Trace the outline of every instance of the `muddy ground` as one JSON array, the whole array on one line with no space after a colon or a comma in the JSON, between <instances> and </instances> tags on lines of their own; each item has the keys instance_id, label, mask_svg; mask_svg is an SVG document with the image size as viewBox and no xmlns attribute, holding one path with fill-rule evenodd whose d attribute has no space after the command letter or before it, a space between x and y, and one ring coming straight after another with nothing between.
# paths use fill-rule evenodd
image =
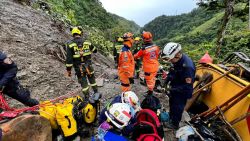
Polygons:
<instances>
[{"instance_id":1,"label":"muddy ground","mask_svg":"<svg viewBox=\"0 0 250 141\"><path fill-rule=\"evenodd\" d=\"M69 78L65 76L65 65L60 59L60 48L70 38L69 29L61 22L52 19L51 17L41 10L35 10L28 6L16 3L11 0L0 0L0 50L5 52L15 61L19 68L17 76L23 86L29 89L32 93L32 97L42 101L55 98L80 88L76 77ZM96 77L104 81L104 85L99 88L99 92L103 94L103 97L101 101L102 105L113 98L116 95L121 93L119 80L113 78L117 75L117 71L114 67L114 63L112 59L101 55L98 53L93 55L93 64ZM132 88L140 98L142 100L144 95L147 90L145 86L140 85L139 80L135 80L135 83ZM157 94L165 108L168 109L168 98L163 94ZM15 107L22 107L23 105L13 99L9 99L10 104Z\"/></svg>"}]
</instances>

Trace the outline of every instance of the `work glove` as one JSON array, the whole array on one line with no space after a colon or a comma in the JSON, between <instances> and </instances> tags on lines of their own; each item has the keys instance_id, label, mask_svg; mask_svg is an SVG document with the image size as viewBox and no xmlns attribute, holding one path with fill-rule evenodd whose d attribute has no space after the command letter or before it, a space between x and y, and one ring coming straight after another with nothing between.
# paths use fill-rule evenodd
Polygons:
<instances>
[{"instance_id":1,"label":"work glove","mask_svg":"<svg viewBox=\"0 0 250 141\"><path fill-rule=\"evenodd\" d=\"M130 84L134 84L134 78L129 78Z\"/></svg>"}]
</instances>

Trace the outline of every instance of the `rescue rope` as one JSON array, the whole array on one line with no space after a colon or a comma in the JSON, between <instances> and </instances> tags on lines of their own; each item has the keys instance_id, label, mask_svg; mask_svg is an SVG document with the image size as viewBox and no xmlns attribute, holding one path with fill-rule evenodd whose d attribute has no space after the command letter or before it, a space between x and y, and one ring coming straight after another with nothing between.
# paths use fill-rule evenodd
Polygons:
<instances>
[{"instance_id":1,"label":"rescue rope","mask_svg":"<svg viewBox=\"0 0 250 141\"><path fill-rule=\"evenodd\" d=\"M0 94L0 108L4 110L2 111L4 112L0 113L0 121L5 118L7 117L8 118L14 118L20 114L28 111L38 111L39 109L39 107L44 107L48 105L49 103L50 102L57 102L57 101L66 99L73 96L76 96L77 94L81 89L80 88L74 91L71 91L66 94L55 98L50 100L49 100L48 104L47 102L45 103L40 104L30 107L21 108L19 109L11 108L6 101L4 97L4 95L1 91Z\"/></svg>"}]
</instances>

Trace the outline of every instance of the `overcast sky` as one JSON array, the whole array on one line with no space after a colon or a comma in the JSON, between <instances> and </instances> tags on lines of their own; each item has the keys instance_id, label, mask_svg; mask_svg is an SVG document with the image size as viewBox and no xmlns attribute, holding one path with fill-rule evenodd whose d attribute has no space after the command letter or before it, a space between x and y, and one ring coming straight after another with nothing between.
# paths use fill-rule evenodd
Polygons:
<instances>
[{"instance_id":1,"label":"overcast sky","mask_svg":"<svg viewBox=\"0 0 250 141\"><path fill-rule=\"evenodd\" d=\"M196 4L196 0L99 0L102 2L103 6L108 12L116 14L125 18L129 20L133 20L134 21L141 26L143 26L158 16L163 15L173 15L190 12L193 8L197 7Z\"/></svg>"}]
</instances>

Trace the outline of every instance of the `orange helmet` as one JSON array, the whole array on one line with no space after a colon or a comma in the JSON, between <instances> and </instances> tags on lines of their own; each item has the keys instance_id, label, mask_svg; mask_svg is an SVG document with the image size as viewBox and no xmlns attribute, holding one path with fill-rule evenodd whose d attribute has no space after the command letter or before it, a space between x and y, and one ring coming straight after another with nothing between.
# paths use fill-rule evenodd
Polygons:
<instances>
[{"instance_id":1,"label":"orange helmet","mask_svg":"<svg viewBox=\"0 0 250 141\"><path fill-rule=\"evenodd\" d=\"M142 34L143 41L146 42L151 42L152 40L152 34L149 32L144 31Z\"/></svg>"},{"instance_id":2,"label":"orange helmet","mask_svg":"<svg viewBox=\"0 0 250 141\"><path fill-rule=\"evenodd\" d=\"M124 41L128 41L132 39L133 39L133 34L129 32L128 32L124 34L123 37Z\"/></svg>"}]
</instances>

